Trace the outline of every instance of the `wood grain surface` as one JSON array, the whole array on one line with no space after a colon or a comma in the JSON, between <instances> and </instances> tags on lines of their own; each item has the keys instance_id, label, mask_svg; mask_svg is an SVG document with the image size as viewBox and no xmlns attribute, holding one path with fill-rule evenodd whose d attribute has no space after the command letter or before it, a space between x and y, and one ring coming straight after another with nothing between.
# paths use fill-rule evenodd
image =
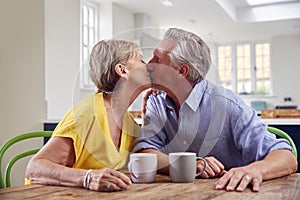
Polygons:
<instances>
[{"instance_id":1,"label":"wood grain surface","mask_svg":"<svg viewBox=\"0 0 300 200\"><path fill-rule=\"evenodd\" d=\"M81 188L64 187L58 186L34 185L30 185L7 188L8 189L0 189L0 199L22 199L39 200L41 199L46 200L53 199L57 200L72 199L100 199L123 200L132 199L137 200L139 199L144 200L151 199L155 200L166 199L207 199L234 200L239 199L248 200L257 200L300 199L300 174L292 174L292 175L268 181L263 182L259 192L252 192L250 188L248 188L243 192L229 192L222 190L214 190L214 184L218 179L197 179L191 183L172 183L169 176L157 175L156 182L148 184L133 184L126 190L118 192L101 192L91 191Z\"/></svg>"}]
</instances>

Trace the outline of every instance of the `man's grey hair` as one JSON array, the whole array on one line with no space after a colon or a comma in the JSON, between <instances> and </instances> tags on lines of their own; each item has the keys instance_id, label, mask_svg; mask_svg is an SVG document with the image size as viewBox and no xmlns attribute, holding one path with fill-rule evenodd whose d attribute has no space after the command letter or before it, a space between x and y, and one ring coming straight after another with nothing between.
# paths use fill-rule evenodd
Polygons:
<instances>
[{"instance_id":1,"label":"man's grey hair","mask_svg":"<svg viewBox=\"0 0 300 200\"><path fill-rule=\"evenodd\" d=\"M172 64L177 66L182 64L186 64L190 66L190 70L187 79L192 82L198 82L204 79L210 67L211 63L211 59L210 50L208 46L200 37L195 34L181 29L175 28L169 28L164 35L164 39L171 40L176 40L177 43L170 53L170 60Z\"/></svg>"}]
</instances>

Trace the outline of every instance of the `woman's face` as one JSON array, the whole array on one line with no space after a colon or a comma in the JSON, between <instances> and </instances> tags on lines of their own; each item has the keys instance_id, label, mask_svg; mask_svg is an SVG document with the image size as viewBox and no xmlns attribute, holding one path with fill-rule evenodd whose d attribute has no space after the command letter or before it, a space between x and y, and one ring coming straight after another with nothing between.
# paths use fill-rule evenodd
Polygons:
<instances>
[{"instance_id":1,"label":"woman's face","mask_svg":"<svg viewBox=\"0 0 300 200\"><path fill-rule=\"evenodd\" d=\"M141 55L138 55L128 60L126 66L125 64L127 71L128 69L128 79L132 85L132 86L139 87L137 88L141 87L144 89L149 88L151 85L150 77L148 72L147 69L146 64L143 60L143 59Z\"/></svg>"}]
</instances>

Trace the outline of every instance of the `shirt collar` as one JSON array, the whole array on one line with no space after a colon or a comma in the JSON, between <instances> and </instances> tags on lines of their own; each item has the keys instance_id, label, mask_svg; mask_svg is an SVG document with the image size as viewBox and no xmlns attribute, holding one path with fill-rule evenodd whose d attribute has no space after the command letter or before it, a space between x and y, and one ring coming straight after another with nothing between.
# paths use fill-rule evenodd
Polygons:
<instances>
[{"instance_id":1,"label":"shirt collar","mask_svg":"<svg viewBox=\"0 0 300 200\"><path fill-rule=\"evenodd\" d=\"M205 90L207 86L207 81L205 80L203 80L201 81L195 85L188 97L184 103L185 104L187 104L195 113L197 109L203 96ZM174 104L171 98L169 96L168 97L166 92L162 92L162 94L161 94L166 101L166 106L170 109L174 109Z\"/></svg>"},{"instance_id":2,"label":"shirt collar","mask_svg":"<svg viewBox=\"0 0 300 200\"><path fill-rule=\"evenodd\" d=\"M195 112L199 106L201 100L203 96L205 89L207 85L207 81L206 80L202 80L204 81L201 81L195 85L190 94L186 100L185 103Z\"/></svg>"}]
</instances>

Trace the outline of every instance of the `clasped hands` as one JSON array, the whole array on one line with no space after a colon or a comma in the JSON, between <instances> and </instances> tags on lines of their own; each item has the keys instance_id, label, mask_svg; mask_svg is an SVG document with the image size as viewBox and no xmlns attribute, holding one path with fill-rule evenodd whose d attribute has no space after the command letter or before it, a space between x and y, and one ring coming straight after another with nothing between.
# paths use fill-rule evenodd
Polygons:
<instances>
[{"instance_id":1,"label":"clasped hands","mask_svg":"<svg viewBox=\"0 0 300 200\"><path fill-rule=\"evenodd\" d=\"M213 157L206 157L204 158L207 164L205 171L201 173L200 177L205 178L209 178L220 177L220 178L215 184L215 189L221 190L223 189L229 191L244 191L249 184L251 185L254 192L258 192L259 190L260 184L262 181L262 176L257 169L253 168L250 166L248 166L233 168L228 171L225 170L223 164L215 158ZM199 171L204 168L203 167L203 162L199 161L197 161L197 171Z\"/></svg>"}]
</instances>

